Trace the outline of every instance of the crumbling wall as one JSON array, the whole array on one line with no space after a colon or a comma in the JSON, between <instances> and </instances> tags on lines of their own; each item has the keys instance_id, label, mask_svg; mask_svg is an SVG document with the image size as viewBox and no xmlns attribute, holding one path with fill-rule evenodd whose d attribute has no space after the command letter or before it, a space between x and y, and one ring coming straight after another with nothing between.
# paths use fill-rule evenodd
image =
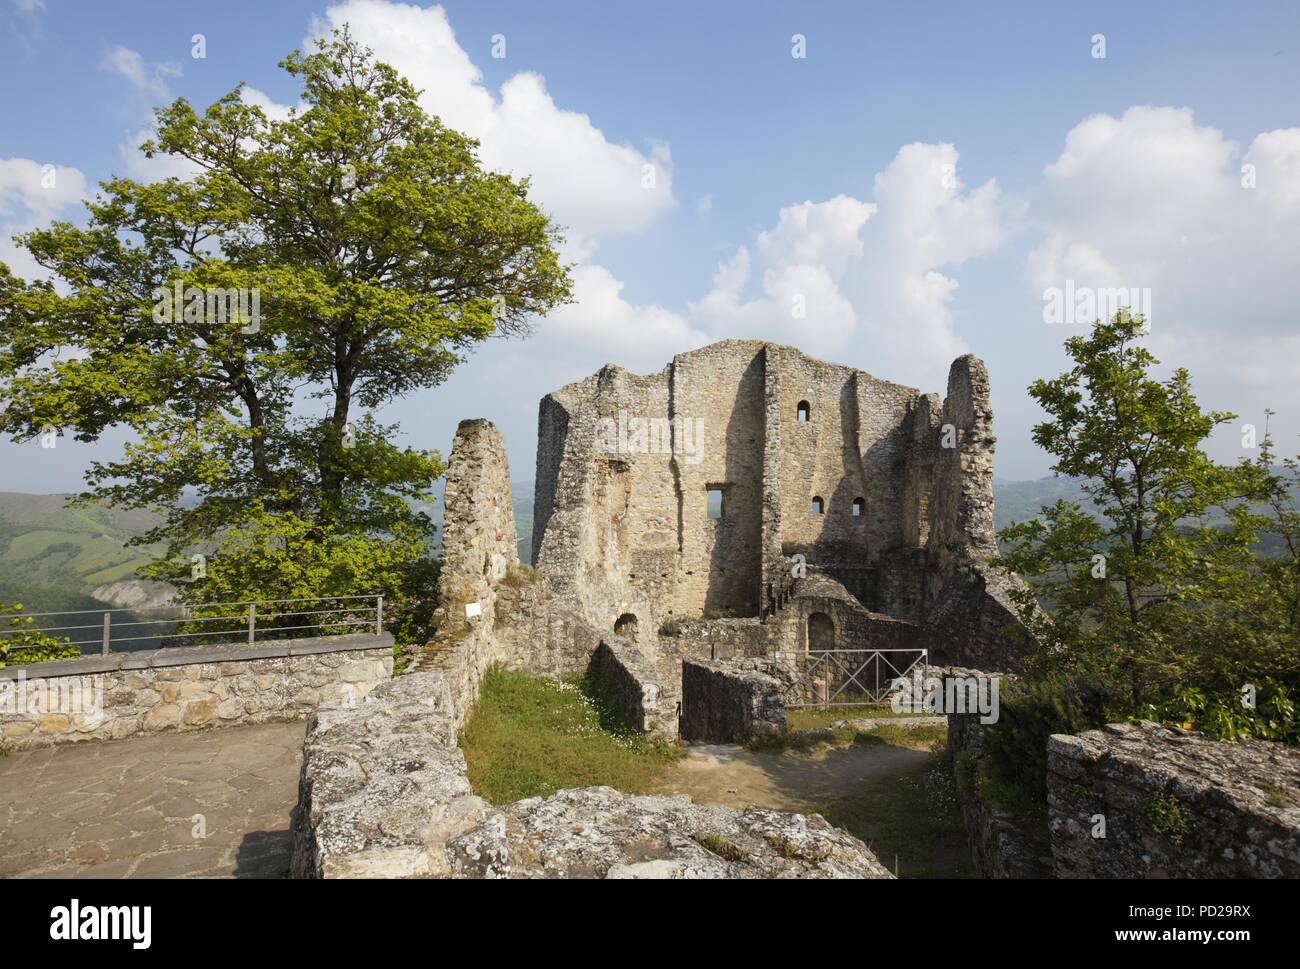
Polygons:
<instances>
[{"instance_id":1,"label":"crumbling wall","mask_svg":"<svg viewBox=\"0 0 1300 969\"><path fill-rule=\"evenodd\" d=\"M1052 735L1048 749L1048 793L1052 852L1059 877L1111 878L1300 878L1300 750L1263 741L1217 742L1193 732L1145 723L1113 725L1075 735Z\"/></svg>"},{"instance_id":2,"label":"crumbling wall","mask_svg":"<svg viewBox=\"0 0 1300 969\"><path fill-rule=\"evenodd\" d=\"M540 407L535 547L538 565L560 603L605 633L625 615L635 615L641 630L701 619L773 617L787 605L799 571L813 569L835 579L867 610L926 627L930 643L953 661L1014 670L1023 642L1004 630L1018 624L1009 595L1017 580L998 578L987 564L996 550L992 527L992 437L987 369L970 355L953 362L945 400L763 341L726 340L676 357L662 372L642 378L614 366L547 396ZM722 492L722 517L709 516L709 489Z\"/></svg>"},{"instance_id":3,"label":"crumbling wall","mask_svg":"<svg viewBox=\"0 0 1300 969\"><path fill-rule=\"evenodd\" d=\"M947 714L947 747L952 763L958 802L967 832L974 872L979 878L1045 878L1053 875L1051 854L1042 825L1027 824L996 804L987 790L985 750L985 725L981 723L979 712ZM971 669L951 668L940 673L941 681L950 675L980 678L994 675Z\"/></svg>"},{"instance_id":4,"label":"crumbling wall","mask_svg":"<svg viewBox=\"0 0 1300 969\"><path fill-rule=\"evenodd\" d=\"M456 432L446 474L441 572L439 582L440 601L452 626L462 626L490 611L492 589L518 561L517 538L506 449L502 434L490 421L479 419L462 421Z\"/></svg>"},{"instance_id":5,"label":"crumbling wall","mask_svg":"<svg viewBox=\"0 0 1300 969\"><path fill-rule=\"evenodd\" d=\"M322 707L309 722L297 803L292 820L292 875L311 878L597 878L892 877L862 842L817 816L696 805L687 797L637 797L601 787L567 790L497 808L474 794L456 738L476 698L484 670L502 659L499 641L476 628L438 654L436 667L387 681L355 705Z\"/></svg>"},{"instance_id":6,"label":"crumbling wall","mask_svg":"<svg viewBox=\"0 0 1300 969\"><path fill-rule=\"evenodd\" d=\"M742 743L756 737L778 735L786 730L785 704L784 697L789 681L776 675L770 663L753 659L732 659L719 661L687 660L682 665L682 692L681 737L688 742L717 743Z\"/></svg>"}]
</instances>

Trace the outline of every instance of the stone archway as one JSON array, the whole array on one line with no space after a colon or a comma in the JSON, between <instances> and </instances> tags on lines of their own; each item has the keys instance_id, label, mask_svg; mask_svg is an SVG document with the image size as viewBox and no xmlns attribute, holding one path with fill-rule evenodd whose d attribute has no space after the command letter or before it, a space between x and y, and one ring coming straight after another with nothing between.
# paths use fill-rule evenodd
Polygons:
<instances>
[{"instance_id":1,"label":"stone archway","mask_svg":"<svg viewBox=\"0 0 1300 969\"><path fill-rule=\"evenodd\" d=\"M808 616L807 630L806 649L809 653L834 649L836 645L836 633L834 623L830 616L823 612L814 612Z\"/></svg>"}]
</instances>

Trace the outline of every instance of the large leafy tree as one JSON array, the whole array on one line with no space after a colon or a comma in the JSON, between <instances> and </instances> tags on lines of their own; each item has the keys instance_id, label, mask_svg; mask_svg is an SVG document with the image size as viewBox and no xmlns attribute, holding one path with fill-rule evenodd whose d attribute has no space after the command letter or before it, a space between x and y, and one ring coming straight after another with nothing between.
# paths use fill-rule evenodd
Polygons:
<instances>
[{"instance_id":1,"label":"large leafy tree","mask_svg":"<svg viewBox=\"0 0 1300 969\"><path fill-rule=\"evenodd\" d=\"M1216 615L1242 617L1241 609L1221 611L1258 572L1251 547L1264 523L1248 505L1265 494L1269 475L1259 464L1220 465L1209 458L1203 446L1214 429L1235 419L1235 414L1200 410L1184 368L1162 381L1151 374L1158 362L1142 345L1144 319L1123 312L1065 343L1074 366L1054 379L1034 381L1028 391L1049 416L1032 430L1035 442L1054 456L1054 473L1080 480L1082 502L1060 501L1033 519L1004 528L1005 565L1033 579L1036 593L1051 605L1050 618L1027 594L1021 604L1042 645L1032 664L1037 670L1079 672L1107 684L1131 711L1212 679L1218 688L1270 669L1271 649L1249 656L1239 641L1205 640L1203 624Z\"/></svg>"},{"instance_id":2,"label":"large leafy tree","mask_svg":"<svg viewBox=\"0 0 1300 969\"><path fill-rule=\"evenodd\" d=\"M569 277L557 254L558 230L528 197L528 183L482 169L474 142L423 112L412 86L343 30L306 55L294 51L280 65L302 85L301 103L287 119L273 120L235 89L201 113L182 98L157 112L157 134L144 151L189 160L197 175L147 184L117 177L102 184L83 227L60 221L18 239L52 278L25 285L0 264L0 429L23 439L52 429L92 441L113 425L135 432L120 459L93 465L83 499L160 510L166 521L140 541L167 541L170 553L152 572L182 583L191 601L391 591L427 575L428 518L417 509L443 469L438 453L395 446L395 427L376 422L369 411L444 380L470 349L493 334L524 334L532 318L569 299ZM238 290L259 296L259 315L217 312L223 306L189 296ZM209 552L205 578L194 580L188 556L197 549Z\"/></svg>"}]
</instances>

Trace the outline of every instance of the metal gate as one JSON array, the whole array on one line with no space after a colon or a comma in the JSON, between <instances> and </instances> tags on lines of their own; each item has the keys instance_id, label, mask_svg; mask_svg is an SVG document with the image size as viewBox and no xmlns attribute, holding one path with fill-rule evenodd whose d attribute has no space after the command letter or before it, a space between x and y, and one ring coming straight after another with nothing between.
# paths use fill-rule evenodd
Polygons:
<instances>
[{"instance_id":1,"label":"metal gate","mask_svg":"<svg viewBox=\"0 0 1300 969\"><path fill-rule=\"evenodd\" d=\"M908 677L919 665L923 673L928 663L928 650L919 648L888 648L884 649L845 649L811 650L805 653L778 654L777 664L791 680L785 695L786 707L821 707L878 704L884 702L893 691L897 680Z\"/></svg>"}]
</instances>

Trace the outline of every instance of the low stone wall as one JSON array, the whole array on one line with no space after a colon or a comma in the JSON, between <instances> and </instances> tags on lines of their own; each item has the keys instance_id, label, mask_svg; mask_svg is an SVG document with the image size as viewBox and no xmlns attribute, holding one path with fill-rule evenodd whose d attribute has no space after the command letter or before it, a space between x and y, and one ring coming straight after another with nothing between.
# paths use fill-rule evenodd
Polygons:
<instances>
[{"instance_id":1,"label":"low stone wall","mask_svg":"<svg viewBox=\"0 0 1300 969\"><path fill-rule=\"evenodd\" d=\"M392 674L392 636L386 633L278 641L250 646L199 646L113 654L0 669L0 737L6 747L17 750L90 740L119 739L143 732L204 729L212 726L286 721L307 716L323 702L355 703Z\"/></svg>"},{"instance_id":2,"label":"low stone wall","mask_svg":"<svg viewBox=\"0 0 1300 969\"><path fill-rule=\"evenodd\" d=\"M1060 877L1109 878L1197 877L1202 878L1300 878L1300 750L1261 741L1217 742L1193 732L1145 724L1117 724L1071 736L1051 736L1048 751L1048 783L1052 855Z\"/></svg>"},{"instance_id":3,"label":"low stone wall","mask_svg":"<svg viewBox=\"0 0 1300 969\"><path fill-rule=\"evenodd\" d=\"M771 651L771 635L774 627L757 618L741 618L737 619L681 620L670 624L671 634L660 634L660 650L669 649L676 653L704 659L725 659L738 656L749 657L764 657Z\"/></svg>"},{"instance_id":4,"label":"low stone wall","mask_svg":"<svg viewBox=\"0 0 1300 969\"><path fill-rule=\"evenodd\" d=\"M642 653L630 644L616 637L610 637L600 643L591 660L591 672L608 686L617 702L621 717L632 728L642 733L660 736L674 741L678 734L678 717L675 701L669 709L663 705L664 696L656 669Z\"/></svg>"},{"instance_id":5,"label":"low stone wall","mask_svg":"<svg viewBox=\"0 0 1300 969\"><path fill-rule=\"evenodd\" d=\"M383 682L357 705L323 707L311 718L305 743L298 806L294 810L292 874L297 877L615 878L892 877L861 841L815 816L695 805L686 797L632 797L605 787L567 790L497 808L473 794L456 736L477 694L483 669L502 658L493 638L473 632L439 654L437 667Z\"/></svg>"},{"instance_id":6,"label":"low stone wall","mask_svg":"<svg viewBox=\"0 0 1300 969\"><path fill-rule=\"evenodd\" d=\"M290 870L294 877L335 878L383 877L387 878L442 877L451 874L446 842L476 826L492 812L489 804L473 793L457 738L494 651L490 640L473 633L442 651L437 668L388 680L353 707L334 705L319 709L309 723L300 778L299 800L292 817L293 852Z\"/></svg>"},{"instance_id":7,"label":"low stone wall","mask_svg":"<svg viewBox=\"0 0 1300 969\"><path fill-rule=\"evenodd\" d=\"M760 660L733 659L718 661L688 660L682 664L682 709L680 728L682 739L691 742L720 743L742 743L756 736L769 736L783 733L786 728L784 693L788 684L770 672L771 664Z\"/></svg>"}]
</instances>

